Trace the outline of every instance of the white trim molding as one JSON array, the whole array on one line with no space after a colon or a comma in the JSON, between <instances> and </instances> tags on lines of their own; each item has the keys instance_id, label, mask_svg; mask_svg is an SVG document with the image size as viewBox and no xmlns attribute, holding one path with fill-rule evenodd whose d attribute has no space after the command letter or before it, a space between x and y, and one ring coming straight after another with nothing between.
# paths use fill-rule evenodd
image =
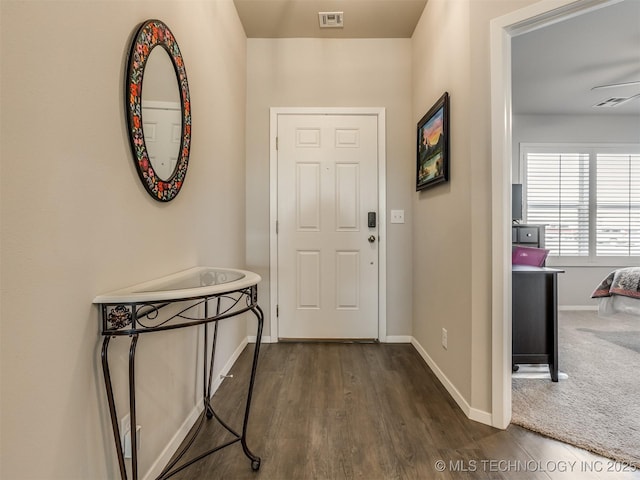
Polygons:
<instances>
[{"instance_id":1,"label":"white trim molding","mask_svg":"<svg viewBox=\"0 0 640 480\"><path fill-rule=\"evenodd\" d=\"M385 343L397 343L395 344L404 343L413 343L414 339L412 336L406 335L387 335L386 338Z\"/></svg>"},{"instance_id":2,"label":"white trim molding","mask_svg":"<svg viewBox=\"0 0 640 480\"><path fill-rule=\"evenodd\" d=\"M266 336L264 334L261 338L261 344L276 343L277 343L277 338L274 342L270 336ZM249 335L247 338L248 343L255 344L256 342L257 336L255 335Z\"/></svg>"},{"instance_id":3,"label":"white trim molding","mask_svg":"<svg viewBox=\"0 0 640 480\"><path fill-rule=\"evenodd\" d=\"M488 425L492 425L492 414L475 408L471 407L464 397L433 360L426 351L415 338L411 337L411 343L421 356L427 365L433 372L467 417L472 420Z\"/></svg>"},{"instance_id":4,"label":"white trim molding","mask_svg":"<svg viewBox=\"0 0 640 480\"><path fill-rule=\"evenodd\" d=\"M558 311L598 311L598 305L559 305L558 307Z\"/></svg>"},{"instance_id":5,"label":"white trim molding","mask_svg":"<svg viewBox=\"0 0 640 480\"><path fill-rule=\"evenodd\" d=\"M509 209L510 203L512 129L511 38L620 1L616 0L543 0L509 14L493 19L490 24L491 78L492 218L492 426L505 429L511 421L511 263L509 258L511 221Z\"/></svg>"}]
</instances>

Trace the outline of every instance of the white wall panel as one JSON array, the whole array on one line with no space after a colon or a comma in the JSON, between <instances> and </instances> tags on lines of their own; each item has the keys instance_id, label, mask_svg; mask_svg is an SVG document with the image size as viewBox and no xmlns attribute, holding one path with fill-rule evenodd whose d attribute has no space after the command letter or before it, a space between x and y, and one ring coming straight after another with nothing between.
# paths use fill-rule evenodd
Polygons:
<instances>
[{"instance_id":1,"label":"white wall panel","mask_svg":"<svg viewBox=\"0 0 640 480\"><path fill-rule=\"evenodd\" d=\"M319 251L298 251L296 264L297 266L297 308L301 309L320 308L320 276L321 256Z\"/></svg>"},{"instance_id":2,"label":"white wall panel","mask_svg":"<svg viewBox=\"0 0 640 480\"><path fill-rule=\"evenodd\" d=\"M144 122L143 125L144 138L146 142L153 141L157 140L156 139L156 128L157 124L154 122Z\"/></svg>"},{"instance_id":3,"label":"white wall panel","mask_svg":"<svg viewBox=\"0 0 640 480\"><path fill-rule=\"evenodd\" d=\"M319 231L320 227L320 165L316 163L298 163L297 168L296 188L297 200L296 204L297 210L296 214L297 228L298 231Z\"/></svg>"},{"instance_id":4,"label":"white wall panel","mask_svg":"<svg viewBox=\"0 0 640 480\"><path fill-rule=\"evenodd\" d=\"M335 134L335 146L338 148L358 148L360 145L360 133L359 129L336 129Z\"/></svg>"},{"instance_id":5,"label":"white wall panel","mask_svg":"<svg viewBox=\"0 0 640 480\"><path fill-rule=\"evenodd\" d=\"M316 147L316 148L320 146L321 137L319 129L297 129L296 134L296 147Z\"/></svg>"},{"instance_id":6,"label":"white wall panel","mask_svg":"<svg viewBox=\"0 0 640 480\"><path fill-rule=\"evenodd\" d=\"M359 309L360 276L359 272L360 256L358 251L338 251L335 256L336 264L336 309Z\"/></svg>"},{"instance_id":7,"label":"white wall panel","mask_svg":"<svg viewBox=\"0 0 640 480\"><path fill-rule=\"evenodd\" d=\"M359 192L360 178L360 168L358 164L336 164L336 198L335 202L336 208L336 230L341 231L341 230L356 231L359 229L360 196Z\"/></svg>"},{"instance_id":8,"label":"white wall panel","mask_svg":"<svg viewBox=\"0 0 640 480\"><path fill-rule=\"evenodd\" d=\"M180 124L173 124L172 129L172 133L171 137L172 139L172 143L178 144L178 147L181 142L182 125Z\"/></svg>"}]
</instances>

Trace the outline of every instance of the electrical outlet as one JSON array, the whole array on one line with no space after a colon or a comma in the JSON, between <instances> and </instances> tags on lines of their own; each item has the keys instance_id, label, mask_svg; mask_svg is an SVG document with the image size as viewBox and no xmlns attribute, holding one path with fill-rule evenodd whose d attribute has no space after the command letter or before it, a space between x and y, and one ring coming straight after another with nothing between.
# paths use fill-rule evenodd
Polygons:
<instances>
[{"instance_id":1,"label":"electrical outlet","mask_svg":"<svg viewBox=\"0 0 640 480\"><path fill-rule=\"evenodd\" d=\"M132 447L130 427L130 414L127 414L121 419L120 424L121 444L125 459L126 458L132 458ZM141 425L136 425L136 434L137 450L140 450Z\"/></svg>"},{"instance_id":2,"label":"electrical outlet","mask_svg":"<svg viewBox=\"0 0 640 480\"><path fill-rule=\"evenodd\" d=\"M131 435L129 429L124 436L124 444L123 449L125 458L132 458L132 448ZM141 426L137 424L136 429L136 441L137 451L141 450L140 449L140 442Z\"/></svg>"},{"instance_id":3,"label":"electrical outlet","mask_svg":"<svg viewBox=\"0 0 640 480\"><path fill-rule=\"evenodd\" d=\"M120 421L120 430L121 444L123 449L124 449L125 441L125 436L130 430L130 414L126 414Z\"/></svg>"},{"instance_id":4,"label":"electrical outlet","mask_svg":"<svg viewBox=\"0 0 640 480\"><path fill-rule=\"evenodd\" d=\"M444 328L442 328L442 345L445 350L448 348L448 337L447 330Z\"/></svg>"}]
</instances>

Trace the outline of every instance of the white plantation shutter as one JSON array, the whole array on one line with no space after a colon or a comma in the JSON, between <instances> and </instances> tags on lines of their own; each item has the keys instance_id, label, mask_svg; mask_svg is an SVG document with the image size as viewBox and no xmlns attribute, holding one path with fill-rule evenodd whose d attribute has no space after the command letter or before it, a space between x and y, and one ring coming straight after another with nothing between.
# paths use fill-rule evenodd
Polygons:
<instances>
[{"instance_id":1,"label":"white plantation shutter","mask_svg":"<svg viewBox=\"0 0 640 480\"><path fill-rule=\"evenodd\" d=\"M552 257L573 257L576 264L612 262L628 262L630 257L640 257L640 145L613 145L609 144L563 145L522 144L522 169L524 180L523 197L524 215L528 224L546 224L545 245Z\"/></svg>"},{"instance_id":2,"label":"white plantation shutter","mask_svg":"<svg viewBox=\"0 0 640 480\"><path fill-rule=\"evenodd\" d=\"M529 153L525 156L526 180L525 207L527 224L546 224L545 247L549 249L551 256L589 256L589 155L582 153Z\"/></svg>"},{"instance_id":3,"label":"white plantation shutter","mask_svg":"<svg viewBox=\"0 0 640 480\"><path fill-rule=\"evenodd\" d=\"M635 256L640 255L640 154L624 154L606 153L596 155L597 169L597 197L596 220L596 256Z\"/></svg>"}]
</instances>

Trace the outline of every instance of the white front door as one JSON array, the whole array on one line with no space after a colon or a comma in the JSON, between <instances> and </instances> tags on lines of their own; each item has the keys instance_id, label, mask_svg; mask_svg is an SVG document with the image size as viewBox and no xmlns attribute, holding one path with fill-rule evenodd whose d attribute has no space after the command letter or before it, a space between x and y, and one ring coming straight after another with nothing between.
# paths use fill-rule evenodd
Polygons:
<instances>
[{"instance_id":1,"label":"white front door","mask_svg":"<svg viewBox=\"0 0 640 480\"><path fill-rule=\"evenodd\" d=\"M279 114L277 120L278 216L278 337L285 339L378 339L378 177L378 120L376 115L307 115ZM369 212L376 216L374 227L369 225Z\"/></svg>"},{"instance_id":2,"label":"white front door","mask_svg":"<svg viewBox=\"0 0 640 480\"><path fill-rule=\"evenodd\" d=\"M182 128L182 121L181 104L173 102L148 101L142 104L142 115L145 143L151 163L159 178L163 180L169 180L174 172L180 152Z\"/></svg>"}]
</instances>

